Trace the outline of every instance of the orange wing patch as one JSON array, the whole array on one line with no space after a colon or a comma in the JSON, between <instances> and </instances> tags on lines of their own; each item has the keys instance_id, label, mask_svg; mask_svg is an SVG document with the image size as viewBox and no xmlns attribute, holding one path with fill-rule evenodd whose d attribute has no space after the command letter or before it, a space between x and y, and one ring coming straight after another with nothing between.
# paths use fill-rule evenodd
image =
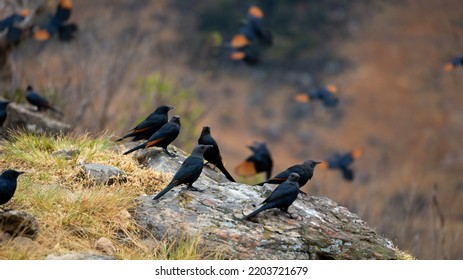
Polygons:
<instances>
[{"instance_id":1,"label":"orange wing patch","mask_svg":"<svg viewBox=\"0 0 463 280\"><path fill-rule=\"evenodd\" d=\"M147 143L145 147L146 148L151 147L162 141L164 138L158 138L160 139L156 139Z\"/></svg>"},{"instance_id":2,"label":"orange wing patch","mask_svg":"<svg viewBox=\"0 0 463 280\"><path fill-rule=\"evenodd\" d=\"M59 4L61 8L70 10L72 7L72 0L60 0L60 3Z\"/></svg>"},{"instance_id":3,"label":"orange wing patch","mask_svg":"<svg viewBox=\"0 0 463 280\"><path fill-rule=\"evenodd\" d=\"M148 126L147 128L137 129L133 129L133 133L138 133L146 131L150 128Z\"/></svg>"},{"instance_id":4,"label":"orange wing patch","mask_svg":"<svg viewBox=\"0 0 463 280\"><path fill-rule=\"evenodd\" d=\"M262 18L264 17L264 13L263 12L259 7L255 6L251 6L248 10L248 14L254 17L258 18Z\"/></svg>"},{"instance_id":5,"label":"orange wing patch","mask_svg":"<svg viewBox=\"0 0 463 280\"><path fill-rule=\"evenodd\" d=\"M326 88L329 92L333 93L337 93L338 89L337 86L330 84L331 85L327 85Z\"/></svg>"},{"instance_id":6,"label":"orange wing patch","mask_svg":"<svg viewBox=\"0 0 463 280\"><path fill-rule=\"evenodd\" d=\"M44 41L49 39L50 37L50 36L49 32L45 29L43 29L36 31L34 34L34 38L39 41Z\"/></svg>"},{"instance_id":7,"label":"orange wing patch","mask_svg":"<svg viewBox=\"0 0 463 280\"><path fill-rule=\"evenodd\" d=\"M321 169L325 170L329 168L328 162L326 161L322 161L317 167Z\"/></svg>"},{"instance_id":8,"label":"orange wing patch","mask_svg":"<svg viewBox=\"0 0 463 280\"><path fill-rule=\"evenodd\" d=\"M27 9L22 9L19 11L19 15L24 16L22 17L27 17L29 14L29 10Z\"/></svg>"},{"instance_id":9,"label":"orange wing patch","mask_svg":"<svg viewBox=\"0 0 463 280\"><path fill-rule=\"evenodd\" d=\"M255 175L257 172L255 166L253 162L245 161L244 161L235 168L235 171L238 175L246 177Z\"/></svg>"},{"instance_id":10,"label":"orange wing patch","mask_svg":"<svg viewBox=\"0 0 463 280\"><path fill-rule=\"evenodd\" d=\"M300 93L298 94L297 94L294 98L296 102L301 103L308 103L310 100L310 96L309 98L308 94L304 93Z\"/></svg>"},{"instance_id":11,"label":"orange wing patch","mask_svg":"<svg viewBox=\"0 0 463 280\"><path fill-rule=\"evenodd\" d=\"M446 63L443 68L443 69L445 72L449 72L453 70L454 68L453 64L451 63Z\"/></svg>"},{"instance_id":12,"label":"orange wing patch","mask_svg":"<svg viewBox=\"0 0 463 280\"><path fill-rule=\"evenodd\" d=\"M232 48L236 49L244 47L249 45L250 43L250 41L244 36L246 35L241 34L238 34L234 35L230 43Z\"/></svg>"},{"instance_id":13,"label":"orange wing patch","mask_svg":"<svg viewBox=\"0 0 463 280\"><path fill-rule=\"evenodd\" d=\"M358 149L354 149L351 153L351 154L354 159L358 159L362 157L363 153L363 150L360 148L356 148Z\"/></svg>"},{"instance_id":14,"label":"orange wing patch","mask_svg":"<svg viewBox=\"0 0 463 280\"><path fill-rule=\"evenodd\" d=\"M245 58L246 54L243 52L233 52L230 56L231 59L234 60L241 60Z\"/></svg>"}]
</instances>

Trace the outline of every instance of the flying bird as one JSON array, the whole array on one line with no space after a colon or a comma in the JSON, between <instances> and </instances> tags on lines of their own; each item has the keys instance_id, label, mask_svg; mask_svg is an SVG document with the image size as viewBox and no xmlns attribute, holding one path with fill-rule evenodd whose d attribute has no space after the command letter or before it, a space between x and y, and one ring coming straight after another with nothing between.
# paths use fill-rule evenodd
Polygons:
<instances>
[{"instance_id":1,"label":"flying bird","mask_svg":"<svg viewBox=\"0 0 463 280\"><path fill-rule=\"evenodd\" d=\"M193 150L190 156L187 158L185 160L180 167L169 184L154 197L153 200L156 200L160 198L173 188L173 187L178 186L183 184L187 185L187 189L195 191L201 191L193 186L193 184L199 177L202 171L204 163L203 155L207 149L212 148L212 145L197 145Z\"/></svg>"},{"instance_id":2,"label":"flying bird","mask_svg":"<svg viewBox=\"0 0 463 280\"><path fill-rule=\"evenodd\" d=\"M8 202L13 196L16 190L17 186L17 177L25 172L10 169L5 171L0 175L0 205L2 205Z\"/></svg>"},{"instance_id":3,"label":"flying bird","mask_svg":"<svg viewBox=\"0 0 463 280\"><path fill-rule=\"evenodd\" d=\"M444 71L448 72L453 70L458 67L462 67L463 65L463 56L458 56L456 57L455 57L449 62L444 65Z\"/></svg>"},{"instance_id":4,"label":"flying bird","mask_svg":"<svg viewBox=\"0 0 463 280\"><path fill-rule=\"evenodd\" d=\"M127 134L115 141L121 141L126 138L133 137L131 141L147 140L157 131L165 124L167 123L168 119L168 112L176 107L161 105L152 113L136 126Z\"/></svg>"},{"instance_id":5,"label":"flying bird","mask_svg":"<svg viewBox=\"0 0 463 280\"><path fill-rule=\"evenodd\" d=\"M246 38L252 41L258 40L265 45L270 46L273 44L273 36L270 30L265 28L263 23L264 15L263 11L259 7L255 6L251 6L248 10L247 15L247 19L244 21L240 31L246 36Z\"/></svg>"},{"instance_id":6,"label":"flying bird","mask_svg":"<svg viewBox=\"0 0 463 280\"><path fill-rule=\"evenodd\" d=\"M363 154L363 149L358 148L346 153L335 153L333 154L320 164L320 168L325 169L339 169L342 173L344 179L351 182L354 178L354 173L350 166L354 161L360 158Z\"/></svg>"},{"instance_id":7,"label":"flying bird","mask_svg":"<svg viewBox=\"0 0 463 280\"><path fill-rule=\"evenodd\" d=\"M314 89L313 89L308 92L306 92L300 93L295 96L295 100L299 103L307 103L317 99L321 101L326 107L334 107L338 104L339 100L338 99L334 94L336 94L338 90L336 86L332 85L327 85L327 86Z\"/></svg>"},{"instance_id":8,"label":"flying bird","mask_svg":"<svg viewBox=\"0 0 463 280\"><path fill-rule=\"evenodd\" d=\"M26 100L31 104L37 107L37 111L41 111L50 110L61 115L63 115L63 113L52 106L48 100L34 91L33 87L30 85L28 85L26 91Z\"/></svg>"},{"instance_id":9,"label":"flying bird","mask_svg":"<svg viewBox=\"0 0 463 280\"><path fill-rule=\"evenodd\" d=\"M253 176L258 173L265 172L266 174L266 180L270 179L273 166L273 161L270 152L267 147L265 143L261 142L262 143L255 143L249 147L253 153L253 154L246 158L246 160L241 163L235 168L235 172L241 176L246 177Z\"/></svg>"},{"instance_id":10,"label":"flying bird","mask_svg":"<svg viewBox=\"0 0 463 280\"><path fill-rule=\"evenodd\" d=\"M145 142L125 152L124 151L124 155L131 153L139 149L145 149L149 147L160 147L170 156L174 156L167 150L167 146L175 140L179 134L181 125L180 122L180 118L178 115L174 115L169 122L165 124L157 131Z\"/></svg>"},{"instance_id":11,"label":"flying bird","mask_svg":"<svg viewBox=\"0 0 463 280\"><path fill-rule=\"evenodd\" d=\"M273 191L269 197L264 200L261 204L263 204L260 208L245 216L243 219L247 220L255 216L259 213L263 211L268 209L275 208L279 209L287 214L293 219L292 215L288 211L288 209L296 199L299 193L299 185L298 181L300 176L296 173L291 173L286 180L282 183Z\"/></svg>"},{"instance_id":12,"label":"flying bird","mask_svg":"<svg viewBox=\"0 0 463 280\"><path fill-rule=\"evenodd\" d=\"M212 145L212 147L208 149L204 154L204 159L218 168L226 177L226 178L232 182L235 182L235 179L231 175L226 169L223 163L219 148L216 140L212 137L209 126L204 126L202 130L201 134L198 140L198 144L207 145Z\"/></svg>"},{"instance_id":13,"label":"flying bird","mask_svg":"<svg viewBox=\"0 0 463 280\"><path fill-rule=\"evenodd\" d=\"M5 32L6 29L6 36L7 42L8 42L14 45L18 44L21 38L22 32L23 30L17 25L19 24L25 20L25 19L29 14L29 10L25 9L23 9L18 12L19 13L15 13L0 21L0 33Z\"/></svg>"},{"instance_id":14,"label":"flying bird","mask_svg":"<svg viewBox=\"0 0 463 280\"><path fill-rule=\"evenodd\" d=\"M233 36L233 37L229 45L230 51L231 49L230 56L231 60L239 61L243 61L249 65L254 65L259 63L259 55L256 49L251 45L251 41L243 34L237 34Z\"/></svg>"},{"instance_id":15,"label":"flying bird","mask_svg":"<svg viewBox=\"0 0 463 280\"><path fill-rule=\"evenodd\" d=\"M67 23L71 16L73 5L71 0L60 0L57 6L55 14L49 18L48 22L34 33L34 38L39 41L43 41L47 40L56 34L58 34L59 40L67 42L73 40L78 30L77 24L73 23Z\"/></svg>"},{"instance_id":16,"label":"flying bird","mask_svg":"<svg viewBox=\"0 0 463 280\"><path fill-rule=\"evenodd\" d=\"M7 116L7 107L10 102L8 101L0 101L0 126L4 126L3 125L6 120Z\"/></svg>"},{"instance_id":17,"label":"flying bird","mask_svg":"<svg viewBox=\"0 0 463 280\"><path fill-rule=\"evenodd\" d=\"M271 184L279 184L283 182L288 178L291 173L296 173L300 176L298 181L299 183L299 187L302 188L313 176L314 170L316 166L322 162L310 160L306 160L301 164L292 166L283 171L272 178L258 184L256 185L262 185L266 183Z\"/></svg>"}]
</instances>

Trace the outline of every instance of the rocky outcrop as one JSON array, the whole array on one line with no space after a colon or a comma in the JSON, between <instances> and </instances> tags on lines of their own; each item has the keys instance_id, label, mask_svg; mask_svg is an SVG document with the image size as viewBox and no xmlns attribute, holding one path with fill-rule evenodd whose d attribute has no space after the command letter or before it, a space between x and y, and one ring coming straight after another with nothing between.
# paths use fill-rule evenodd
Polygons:
<instances>
[{"instance_id":1,"label":"rocky outcrop","mask_svg":"<svg viewBox=\"0 0 463 280\"><path fill-rule=\"evenodd\" d=\"M1 130L3 137L7 136L8 129L15 130L21 130L36 133L42 133L55 134L66 133L71 130L71 126L56 119L54 117L52 112L38 112L31 106L13 103L10 103L7 108L7 118Z\"/></svg>"},{"instance_id":2,"label":"rocky outcrop","mask_svg":"<svg viewBox=\"0 0 463 280\"><path fill-rule=\"evenodd\" d=\"M82 164L82 171L84 176L92 180L97 184L105 184L110 185L118 181L122 182L126 180L124 172L118 168L101 164Z\"/></svg>"},{"instance_id":3,"label":"rocky outcrop","mask_svg":"<svg viewBox=\"0 0 463 280\"><path fill-rule=\"evenodd\" d=\"M221 254L229 259L397 259L397 253L393 243L376 232L357 216L328 198L306 196L301 193L289 210L296 218L292 219L277 209L265 211L258 215L254 222L241 220L244 215L249 213L270 194L275 185L255 186L228 182L224 176L205 166L201 176L194 185L205 191L201 192L188 191L185 187L176 187L158 201L153 201L151 195L139 198L138 208L133 210L133 214L139 224L148 230L157 239L168 237L178 238L183 235L200 236L204 247L208 252ZM174 148L179 157L170 158L158 149L137 152L135 156L141 163L155 169L174 174L186 156L182 151Z\"/></svg>"}]
</instances>

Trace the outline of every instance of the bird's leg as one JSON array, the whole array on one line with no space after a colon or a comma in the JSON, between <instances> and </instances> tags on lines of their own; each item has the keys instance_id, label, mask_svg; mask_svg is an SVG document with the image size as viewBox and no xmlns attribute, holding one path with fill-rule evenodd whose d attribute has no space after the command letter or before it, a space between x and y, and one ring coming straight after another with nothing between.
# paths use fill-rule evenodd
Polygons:
<instances>
[{"instance_id":1,"label":"bird's leg","mask_svg":"<svg viewBox=\"0 0 463 280\"><path fill-rule=\"evenodd\" d=\"M288 208L282 208L281 211L282 211L288 215L290 219L297 219L297 217L294 217L293 214L292 214L288 212Z\"/></svg>"},{"instance_id":2,"label":"bird's leg","mask_svg":"<svg viewBox=\"0 0 463 280\"><path fill-rule=\"evenodd\" d=\"M205 165L214 171L216 171L216 166L208 161L205 161L207 162L203 165Z\"/></svg>"},{"instance_id":3,"label":"bird's leg","mask_svg":"<svg viewBox=\"0 0 463 280\"><path fill-rule=\"evenodd\" d=\"M168 148L163 148L163 151L169 156L174 158L178 156L177 155L169 152L167 149Z\"/></svg>"},{"instance_id":4,"label":"bird's leg","mask_svg":"<svg viewBox=\"0 0 463 280\"><path fill-rule=\"evenodd\" d=\"M307 193L301 190L299 190L299 192L302 196L303 195L307 197L309 195Z\"/></svg>"},{"instance_id":5,"label":"bird's leg","mask_svg":"<svg viewBox=\"0 0 463 280\"><path fill-rule=\"evenodd\" d=\"M191 191L194 191L203 192L204 190L199 189L195 187L191 184L187 184L187 189Z\"/></svg>"}]
</instances>

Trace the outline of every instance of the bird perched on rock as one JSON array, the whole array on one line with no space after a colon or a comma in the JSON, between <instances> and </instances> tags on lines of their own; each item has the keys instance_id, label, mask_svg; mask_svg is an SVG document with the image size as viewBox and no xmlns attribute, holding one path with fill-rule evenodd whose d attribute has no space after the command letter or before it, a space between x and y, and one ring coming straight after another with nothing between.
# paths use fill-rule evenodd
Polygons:
<instances>
[{"instance_id":1,"label":"bird perched on rock","mask_svg":"<svg viewBox=\"0 0 463 280\"><path fill-rule=\"evenodd\" d=\"M292 215L288 211L288 209L296 199L299 193L299 185L298 181L300 177L297 173L290 173L287 179L282 183L273 191L269 197L264 200L261 204L263 204L261 207L244 217L243 219L249 219L255 216L259 213L265 210L273 208L277 208L289 215L293 219Z\"/></svg>"},{"instance_id":2,"label":"bird perched on rock","mask_svg":"<svg viewBox=\"0 0 463 280\"><path fill-rule=\"evenodd\" d=\"M4 171L0 177L0 205L2 205L8 202L13 196L16 190L17 186L17 177L25 172L23 172L9 169L9 170Z\"/></svg>"},{"instance_id":3,"label":"bird perched on rock","mask_svg":"<svg viewBox=\"0 0 463 280\"><path fill-rule=\"evenodd\" d=\"M453 70L457 67L462 67L463 65L463 56L458 56L456 57L455 57L449 62L444 65L444 71L448 72Z\"/></svg>"},{"instance_id":4,"label":"bird perched on rock","mask_svg":"<svg viewBox=\"0 0 463 280\"><path fill-rule=\"evenodd\" d=\"M154 201L160 198L174 187L184 184L187 185L187 189L195 191L201 191L193 186L193 184L199 177L201 173L203 168L204 162L203 156L207 149L212 148L212 145L197 145L193 150L191 154L182 164L174 176L170 183L153 198Z\"/></svg>"},{"instance_id":5,"label":"bird perched on rock","mask_svg":"<svg viewBox=\"0 0 463 280\"><path fill-rule=\"evenodd\" d=\"M335 107L338 103L338 98L334 95L338 90L336 86L332 85L327 85L327 86L310 90L308 93L300 93L295 96L295 100L299 103L307 103L313 100L321 100L326 107Z\"/></svg>"},{"instance_id":6,"label":"bird perched on rock","mask_svg":"<svg viewBox=\"0 0 463 280\"><path fill-rule=\"evenodd\" d=\"M256 49L252 46L250 41L246 37L244 34L236 34L232 39L229 45L231 50L230 59L235 60L240 60L244 62L249 65L254 65L259 63L259 55Z\"/></svg>"},{"instance_id":7,"label":"bird perched on rock","mask_svg":"<svg viewBox=\"0 0 463 280\"><path fill-rule=\"evenodd\" d=\"M37 107L37 111L41 111L50 110L61 115L63 115L63 113L52 106L48 100L37 93L36 93L31 85L28 85L26 91L26 100L31 104Z\"/></svg>"},{"instance_id":8,"label":"bird perched on rock","mask_svg":"<svg viewBox=\"0 0 463 280\"><path fill-rule=\"evenodd\" d=\"M0 21L0 33L4 32L5 28L7 30L6 32L6 36L7 42L8 42L14 45L18 44L21 38L22 33L22 29L17 25L24 21L27 16L29 15L29 11L27 9L23 9L16 13L15 13Z\"/></svg>"},{"instance_id":9,"label":"bird perched on rock","mask_svg":"<svg viewBox=\"0 0 463 280\"><path fill-rule=\"evenodd\" d=\"M283 182L288 178L291 173L296 173L300 176L298 181L300 188L304 186L312 177L316 165L320 164L321 162L310 160L306 160L301 164L292 166L283 171L272 178L258 184L256 185L262 185L266 183L271 184L279 184Z\"/></svg>"},{"instance_id":10,"label":"bird perched on rock","mask_svg":"<svg viewBox=\"0 0 463 280\"><path fill-rule=\"evenodd\" d=\"M265 143L261 142L262 143L255 143L249 147L253 153L252 155L247 158L235 168L235 172L241 176L247 177L256 175L257 173L266 172L266 180L270 179L273 166L273 161L270 152L267 147Z\"/></svg>"},{"instance_id":11,"label":"bird perched on rock","mask_svg":"<svg viewBox=\"0 0 463 280\"><path fill-rule=\"evenodd\" d=\"M131 141L147 140L157 131L165 124L167 123L168 119L168 112L176 107L161 105L152 113L147 117L127 134L115 141L121 141L126 138L133 137Z\"/></svg>"},{"instance_id":12,"label":"bird perched on rock","mask_svg":"<svg viewBox=\"0 0 463 280\"><path fill-rule=\"evenodd\" d=\"M170 157L172 154L168 152L167 147L170 144L176 139L179 134L181 125L180 122L180 118L178 115L174 115L169 122L165 124L157 131L145 142L125 152L124 151L124 155L128 154L139 149L144 149L150 147L161 147Z\"/></svg>"},{"instance_id":13,"label":"bird perched on rock","mask_svg":"<svg viewBox=\"0 0 463 280\"><path fill-rule=\"evenodd\" d=\"M7 116L7 107L10 102L8 101L0 101L0 126L4 126L3 125L6 120Z\"/></svg>"},{"instance_id":14,"label":"bird perched on rock","mask_svg":"<svg viewBox=\"0 0 463 280\"><path fill-rule=\"evenodd\" d=\"M212 147L208 149L204 154L204 159L218 168L226 177L229 181L235 182L235 180L226 169L222 161L222 159L218 145L215 139L212 137L209 126L204 126L201 133L200 137L198 140L198 144L207 145L212 145Z\"/></svg>"},{"instance_id":15,"label":"bird perched on rock","mask_svg":"<svg viewBox=\"0 0 463 280\"><path fill-rule=\"evenodd\" d=\"M255 6L251 6L248 10L247 15L247 19L244 23L241 29L241 33L245 35L247 39L253 41L257 39L265 45L270 46L273 44L273 38L272 34L270 30L265 28L263 20L264 18L264 13L259 7Z\"/></svg>"},{"instance_id":16,"label":"bird perched on rock","mask_svg":"<svg viewBox=\"0 0 463 280\"><path fill-rule=\"evenodd\" d=\"M347 153L341 154L343 153L335 153L331 155L328 159L324 161L320 164L320 168L327 169L339 169L342 173L344 179L351 182L354 178L354 173L350 166L353 162L361 157L363 153L362 149L358 148L351 151Z\"/></svg>"},{"instance_id":17,"label":"bird perched on rock","mask_svg":"<svg viewBox=\"0 0 463 280\"><path fill-rule=\"evenodd\" d=\"M75 34L78 30L78 26L74 23L67 23L71 16L72 10L72 0L60 0L57 7L55 14L49 18L48 22L37 31L34 33L34 37L36 40L43 41L48 40L52 36L57 33L59 40L64 41L70 41L75 38Z\"/></svg>"}]
</instances>

